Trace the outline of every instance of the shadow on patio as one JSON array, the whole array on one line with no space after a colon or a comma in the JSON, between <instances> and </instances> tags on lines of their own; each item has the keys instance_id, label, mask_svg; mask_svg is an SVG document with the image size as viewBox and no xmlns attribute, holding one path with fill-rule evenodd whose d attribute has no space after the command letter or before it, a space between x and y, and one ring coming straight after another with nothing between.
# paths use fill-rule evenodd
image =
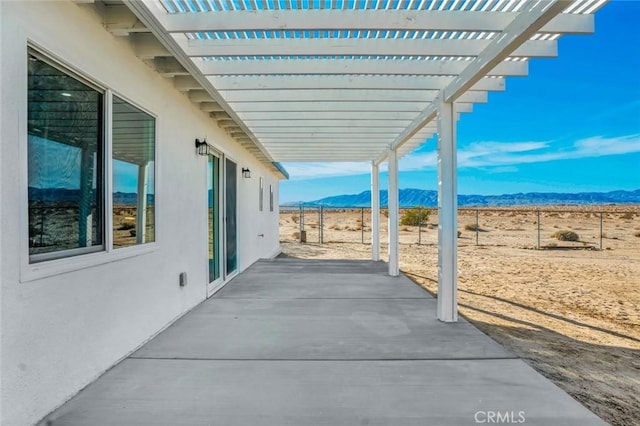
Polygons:
<instances>
[{"instance_id":1,"label":"shadow on patio","mask_svg":"<svg viewBox=\"0 0 640 426\"><path fill-rule=\"evenodd\" d=\"M271 425L275 426L340 425L458 425L486 423L524 423L528 425L587 425L604 423L546 379L464 320L449 325L436 320L436 300L405 277L388 277L386 264L380 262L283 258L259 261L214 295L96 381L43 421L50 425Z\"/></svg>"}]
</instances>

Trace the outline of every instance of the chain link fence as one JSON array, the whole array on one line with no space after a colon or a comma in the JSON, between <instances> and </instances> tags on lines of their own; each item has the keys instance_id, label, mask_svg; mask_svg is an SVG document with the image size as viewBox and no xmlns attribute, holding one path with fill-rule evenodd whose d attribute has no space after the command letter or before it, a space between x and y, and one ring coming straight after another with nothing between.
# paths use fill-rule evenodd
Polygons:
<instances>
[{"instance_id":1,"label":"chain link fence","mask_svg":"<svg viewBox=\"0 0 640 426\"><path fill-rule=\"evenodd\" d=\"M608 210L572 206L567 208L553 209L519 208L459 208L458 213L458 246L472 245L485 246L505 246L536 249L569 248L607 249L607 241L640 238L640 209L622 206L609 206ZM301 206L296 208L280 207L281 240L323 244L328 243L371 243L371 208L330 208ZM438 214L436 208L418 208L400 209L399 222L400 244L437 245ZM381 209L380 220L380 235L386 235L388 227L388 214L386 209Z\"/></svg>"}]
</instances>

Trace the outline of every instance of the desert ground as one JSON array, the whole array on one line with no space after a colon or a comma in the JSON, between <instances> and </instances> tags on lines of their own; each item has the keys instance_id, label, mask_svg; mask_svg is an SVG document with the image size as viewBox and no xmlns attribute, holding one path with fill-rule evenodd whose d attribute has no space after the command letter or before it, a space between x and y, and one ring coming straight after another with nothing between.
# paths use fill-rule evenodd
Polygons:
<instances>
[{"instance_id":1,"label":"desert ground","mask_svg":"<svg viewBox=\"0 0 640 426\"><path fill-rule=\"evenodd\" d=\"M611 425L640 425L640 205L579 207L563 206L534 208L472 209L459 211L458 265L460 313L488 335L520 357ZM347 258L370 259L370 211L358 209L324 210L320 245L319 210L306 210L302 219L298 209L280 212L280 232L283 251L288 256L306 258ZM437 214L432 212L425 221L421 212L420 226L400 225L400 265L403 273L432 293L437 293ZM381 216L382 259L386 260L386 218ZM559 230L564 235L571 231L578 235L577 242L558 239ZM302 223L306 234L306 244L299 241Z\"/></svg>"}]
</instances>

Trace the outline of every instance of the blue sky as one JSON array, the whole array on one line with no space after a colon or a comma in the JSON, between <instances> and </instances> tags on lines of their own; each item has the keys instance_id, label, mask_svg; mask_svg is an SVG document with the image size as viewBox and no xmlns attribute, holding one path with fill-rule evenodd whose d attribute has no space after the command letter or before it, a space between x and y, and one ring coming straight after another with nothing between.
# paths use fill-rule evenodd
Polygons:
<instances>
[{"instance_id":1,"label":"blue sky","mask_svg":"<svg viewBox=\"0 0 640 426\"><path fill-rule=\"evenodd\" d=\"M489 103L474 105L474 113L463 115L458 124L458 192L462 194L497 194L521 192L567 192L629 190L640 189L640 0L613 0L596 13L594 35L565 35L559 39L559 56L553 59L534 59L530 61L529 76L507 78L505 92L489 93ZM370 188L370 163L283 163L291 176L291 180L281 182L280 202L309 201L332 195L358 193ZM400 188L437 189L436 144L432 138L420 148L400 160ZM381 175L381 187L386 188L387 177L385 171Z\"/></svg>"}]
</instances>

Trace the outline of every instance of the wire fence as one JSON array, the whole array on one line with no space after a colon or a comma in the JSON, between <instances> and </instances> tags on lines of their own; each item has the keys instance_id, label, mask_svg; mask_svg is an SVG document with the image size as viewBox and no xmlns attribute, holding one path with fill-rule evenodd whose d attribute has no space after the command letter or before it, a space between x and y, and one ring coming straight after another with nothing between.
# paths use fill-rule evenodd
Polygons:
<instances>
[{"instance_id":1,"label":"wire fence","mask_svg":"<svg viewBox=\"0 0 640 426\"><path fill-rule=\"evenodd\" d=\"M508 246L539 249L568 248L606 249L609 241L640 240L640 208L636 206L568 206L556 209L530 208L458 208L458 245ZM371 208L332 208L300 206L296 208L280 207L281 240L286 241L296 241L312 243L371 243ZM415 244L422 245L437 244L438 208L421 208L400 209L399 224L400 244ZM386 235L388 227L388 214L386 209L381 209L380 222L380 233Z\"/></svg>"}]
</instances>

